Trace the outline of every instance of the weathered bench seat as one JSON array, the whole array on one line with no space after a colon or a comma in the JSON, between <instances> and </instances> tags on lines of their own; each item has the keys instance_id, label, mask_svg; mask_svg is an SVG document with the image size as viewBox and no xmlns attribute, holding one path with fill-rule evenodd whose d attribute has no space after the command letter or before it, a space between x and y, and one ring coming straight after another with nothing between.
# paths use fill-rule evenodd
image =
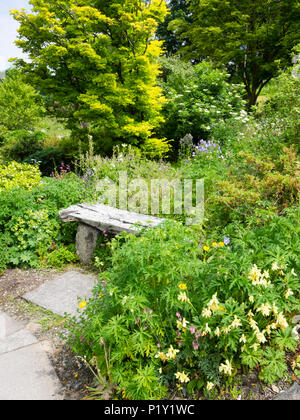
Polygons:
<instances>
[{"instance_id":1,"label":"weathered bench seat","mask_svg":"<svg viewBox=\"0 0 300 420\"><path fill-rule=\"evenodd\" d=\"M72 206L59 212L60 219L64 222L79 222L76 238L76 251L81 261L86 264L92 259L96 244L99 231L104 231L117 234L123 231L137 235L140 235L141 228L155 227L162 223L164 219L137 213L135 213L100 204L88 204L85 203Z\"/></svg>"}]
</instances>

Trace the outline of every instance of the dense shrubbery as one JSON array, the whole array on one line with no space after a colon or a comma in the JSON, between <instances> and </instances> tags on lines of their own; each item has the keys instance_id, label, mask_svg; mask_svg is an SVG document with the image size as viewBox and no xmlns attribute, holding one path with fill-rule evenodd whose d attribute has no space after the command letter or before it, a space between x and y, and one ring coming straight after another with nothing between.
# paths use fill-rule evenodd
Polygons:
<instances>
[{"instance_id":1,"label":"dense shrubbery","mask_svg":"<svg viewBox=\"0 0 300 420\"><path fill-rule=\"evenodd\" d=\"M240 86L227 83L228 75L224 72L214 69L210 63L204 62L194 66L187 63L182 63L179 59L173 58L166 58L161 60L163 68L163 77L160 83L168 100L164 108L164 115L166 120L161 129L161 135L171 139L175 139L175 148L180 138L189 133L194 137L195 141L208 138L216 128L220 124L228 119L236 119L238 121L247 117L246 113L243 109L242 91Z\"/></svg>"},{"instance_id":2,"label":"dense shrubbery","mask_svg":"<svg viewBox=\"0 0 300 420\"><path fill-rule=\"evenodd\" d=\"M9 179L9 183L4 179L6 188L0 192L0 268L19 266L36 267L42 264L60 265L60 261L71 262L77 260L73 249L63 252L59 246L74 244L76 227L68 224L62 226L58 214L59 210L81 201L85 193L84 183L73 174L67 174L59 179L44 178L41 182L40 172L35 167L13 163L6 168L9 175L14 174L14 180ZM71 251L74 257L70 256ZM12 170L16 170L15 175ZM29 173L30 177L25 176Z\"/></svg>"},{"instance_id":3,"label":"dense shrubbery","mask_svg":"<svg viewBox=\"0 0 300 420\"><path fill-rule=\"evenodd\" d=\"M100 374L116 387L117 392L130 399L144 399L165 397L168 389L176 384L180 387L187 385L188 394L203 387L219 385L224 379L233 377L241 366L249 368L260 367L260 377L267 382L272 382L283 376L287 369L283 350L293 350L297 343L290 337L289 316L299 309L299 285L295 272L299 267L299 230L294 226L300 211L290 210L286 218L276 217L265 227L249 230L235 226L229 227L230 238L213 237L209 239L201 232L173 222L152 230L137 238L129 235L124 241L120 239L112 241L113 255L111 269L101 275L99 284L79 324L70 327L72 334L71 342L77 352L96 365Z\"/></svg>"}]
</instances>

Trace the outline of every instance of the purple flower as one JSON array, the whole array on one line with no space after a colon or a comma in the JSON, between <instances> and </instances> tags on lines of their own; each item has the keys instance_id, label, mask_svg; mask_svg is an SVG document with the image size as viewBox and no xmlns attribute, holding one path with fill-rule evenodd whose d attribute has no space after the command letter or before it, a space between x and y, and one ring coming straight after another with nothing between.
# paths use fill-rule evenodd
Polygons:
<instances>
[{"instance_id":1,"label":"purple flower","mask_svg":"<svg viewBox=\"0 0 300 420\"><path fill-rule=\"evenodd\" d=\"M228 237L224 237L224 244L227 245L230 243L230 238Z\"/></svg>"}]
</instances>

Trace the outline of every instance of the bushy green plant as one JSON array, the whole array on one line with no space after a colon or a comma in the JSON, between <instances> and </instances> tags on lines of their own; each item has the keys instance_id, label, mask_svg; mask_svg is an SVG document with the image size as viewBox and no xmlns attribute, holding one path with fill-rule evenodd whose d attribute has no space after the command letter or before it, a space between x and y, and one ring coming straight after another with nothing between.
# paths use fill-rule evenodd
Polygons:
<instances>
[{"instance_id":1,"label":"bushy green plant","mask_svg":"<svg viewBox=\"0 0 300 420\"><path fill-rule=\"evenodd\" d=\"M299 267L299 228L295 229L295 221L299 215L299 210L295 209L283 217L276 216L266 227L248 230L235 225L227 229L225 238L205 238L199 229L184 227L181 223L171 222L146 232L140 237L122 235L113 242L112 268L101 274L100 281L94 292L94 298L89 301L79 323L70 319L70 343L74 350L96 364L102 376L115 386L118 393L130 399L164 398L171 386L186 387L189 394L202 387L209 389L231 379L241 367L245 369L259 368L262 379L271 382L282 376L286 369L282 351L295 348L296 342L291 338L289 326L290 315L299 309L299 282L296 274ZM270 360L269 353L275 354Z\"/></svg>"},{"instance_id":2,"label":"bushy green plant","mask_svg":"<svg viewBox=\"0 0 300 420\"><path fill-rule=\"evenodd\" d=\"M194 66L183 63L179 60L174 58L164 58L162 62L164 79L160 82L168 101L164 108L164 115L166 120L161 129L161 134L167 138L176 140L175 147L179 139L190 133L194 138L196 142L210 137L214 126L229 118L243 119L248 117L243 109L244 103L242 99L241 88L237 85L232 85L227 82L228 77L226 73L215 69L209 62L203 62Z\"/></svg>"},{"instance_id":3,"label":"bushy green plant","mask_svg":"<svg viewBox=\"0 0 300 420\"><path fill-rule=\"evenodd\" d=\"M68 247L64 246L57 247L56 248L54 244L54 248L52 252L47 255L47 265L52 266L50 267L61 268L63 265L68 264L75 263L79 261L79 259L75 252L75 247L76 246L72 245Z\"/></svg>"},{"instance_id":4,"label":"bushy green plant","mask_svg":"<svg viewBox=\"0 0 300 420\"><path fill-rule=\"evenodd\" d=\"M4 144L1 148L1 153L3 157L7 160L14 160L19 162L23 162L30 155L41 151L43 146L43 142L46 136L40 131L30 132L25 130L11 131L5 138Z\"/></svg>"},{"instance_id":5,"label":"bushy green plant","mask_svg":"<svg viewBox=\"0 0 300 420\"><path fill-rule=\"evenodd\" d=\"M59 265L59 261L71 262L76 260L74 254L69 250L64 252L64 247L75 243L76 224L62 224L59 219L59 210L81 202L84 195L85 189L82 180L73 174L68 174L60 179L44 178L42 182L28 190L22 188L27 172L21 172L21 168L35 168L28 165L13 166L20 169L12 189L0 191L0 265L2 269L6 267L27 266L35 267L42 264L47 264L47 259L51 251L55 252L50 258L53 264ZM59 252L55 249L62 247Z\"/></svg>"},{"instance_id":6,"label":"bushy green plant","mask_svg":"<svg viewBox=\"0 0 300 420\"><path fill-rule=\"evenodd\" d=\"M41 184L41 174L38 168L32 165L27 164L23 164L15 162L11 162L6 165L0 165L0 192L4 190L9 190L14 188L31 189L35 186Z\"/></svg>"}]
</instances>

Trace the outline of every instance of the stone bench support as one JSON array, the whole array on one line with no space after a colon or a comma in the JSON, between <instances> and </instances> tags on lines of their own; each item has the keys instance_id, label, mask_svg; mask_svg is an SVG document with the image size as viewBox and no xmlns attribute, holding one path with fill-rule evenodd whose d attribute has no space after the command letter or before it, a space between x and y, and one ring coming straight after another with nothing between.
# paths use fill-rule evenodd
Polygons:
<instances>
[{"instance_id":1,"label":"stone bench support","mask_svg":"<svg viewBox=\"0 0 300 420\"><path fill-rule=\"evenodd\" d=\"M164 219L118 209L100 204L85 204L85 203L69 207L59 212L60 219L64 222L79 222L76 238L76 251L82 263L87 264L91 261L97 242L99 231L104 231L117 234L123 231L137 235L141 235L141 228L148 228L157 226L162 223Z\"/></svg>"}]
</instances>

